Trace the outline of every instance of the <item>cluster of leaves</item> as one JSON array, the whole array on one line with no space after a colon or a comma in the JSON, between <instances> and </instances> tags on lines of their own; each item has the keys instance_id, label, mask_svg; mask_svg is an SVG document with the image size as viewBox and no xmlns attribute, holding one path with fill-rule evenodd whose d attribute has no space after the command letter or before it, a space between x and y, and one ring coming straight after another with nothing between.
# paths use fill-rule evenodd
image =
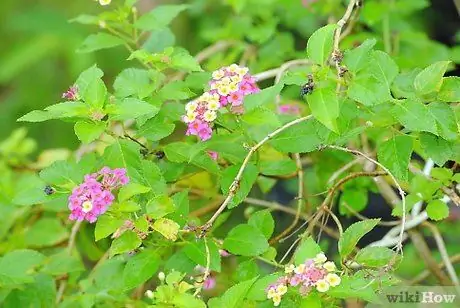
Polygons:
<instances>
[{"instance_id":1,"label":"cluster of leaves","mask_svg":"<svg viewBox=\"0 0 460 308\"><path fill-rule=\"evenodd\" d=\"M225 196L231 195L228 210L250 202L249 198L269 194L278 183L290 191L299 170L291 153L299 153L312 161L301 182L313 194L328 188L328 179L341 167L354 159L353 154L322 150L329 145L352 146L372 155L395 176L407 192L406 212L417 202L426 202L426 214L435 221L449 216L449 208L440 198L460 180L445 163L460 160L459 124L460 77L443 77L454 66L448 55L457 53L415 31L406 17L429 5L426 1L368 2L362 9L357 31L343 40L343 55L334 49L334 34L339 26L331 24L312 31L317 25L307 19L314 14L297 1L227 1L229 6L199 1L192 5L161 5L139 16L135 0L115 2L99 16L81 15L72 21L99 27L99 32L86 38L78 51L85 53L121 46L127 47L130 67L120 72L111 85L100 68L94 65L83 71L74 83L78 93L75 98L27 113L18 121L39 122L57 119L74 124L75 134L82 144L74 156L63 150L46 150L35 162L28 159L36 144L20 129L0 145L2 178L0 184L1 238L5 238L0 261L0 299L6 307L44 306L81 307L134 305L142 307L271 307L265 289L280 277L279 268L283 269L280 246L272 240L284 228L272 218L275 206L236 217L237 210L222 212L204 238L197 239L192 227L205 223L209 212L217 208ZM350 225L332 244L342 265L342 283L325 294L314 292L303 298L298 292L287 293L281 307L317 307L338 305L342 299L355 298L371 302L378 301L376 291L383 285L392 285L396 280L390 272L400 260L390 248L370 246L357 250L359 240L379 224L379 219L368 219ZM245 112L240 116L222 112L217 118L213 137L204 143L191 136L184 136L185 126L181 121L185 103L201 94L206 89L212 69L229 64L242 57L254 73L276 67L293 58L308 60L308 64L280 74L279 83L260 83L262 90L244 99ZM71 228L68 220L67 199L73 188L83 181L84 175L104 167L126 168L131 183L120 189L114 204L94 223ZM210 55L194 57L185 49L177 46L170 25L174 18L186 10L198 27L197 33L205 41L220 43L228 48ZM370 178L356 178L342 185L337 211L346 218L368 207L368 191L380 192ZM299 116L278 113L278 97L284 102L298 104L302 114L313 116L287 128L266 142L247 163L248 148ZM184 275L195 275L197 265L218 278L217 291L202 291L198 280L196 290L205 294L204 298L192 295L192 285L184 282ZM297 265L323 251L313 239L304 232L290 259ZM311 5L320 16L332 15L340 19L344 9L336 0ZM432 160L439 166L429 175L411 171L420 168L415 157ZM323 198L316 196L301 208L302 213L310 216ZM294 41L297 34L309 37L305 52L294 50ZM307 74L312 80L312 91L300 99L297 94L307 81ZM166 283L158 285L155 275L160 270L167 272ZM396 24L401 37L389 38L389 24ZM218 17L209 20L198 17L205 9ZM393 209L394 217L403 216L400 204ZM154 288L153 299L142 295L144 290ZM218 152L218 160L211 159L209 151ZM427 54L415 61L413 53ZM241 179L233 185L241 169ZM48 185L53 193L43 192ZM353 171L364 167L357 163Z\"/></svg>"}]
</instances>

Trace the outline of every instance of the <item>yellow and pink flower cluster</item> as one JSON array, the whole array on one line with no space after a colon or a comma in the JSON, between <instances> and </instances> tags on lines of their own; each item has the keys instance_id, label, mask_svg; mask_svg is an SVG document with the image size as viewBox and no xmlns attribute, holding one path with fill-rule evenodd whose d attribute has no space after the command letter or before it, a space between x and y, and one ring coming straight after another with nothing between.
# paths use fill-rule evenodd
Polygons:
<instances>
[{"instance_id":1,"label":"yellow and pink flower cluster","mask_svg":"<svg viewBox=\"0 0 460 308\"><path fill-rule=\"evenodd\" d=\"M269 285L266 291L267 293L267 298L273 300L274 306L278 306L281 302L282 296L288 292L288 287L295 287L299 286L299 292L305 296L313 289L315 289L319 292L327 292L332 287L338 286L340 284L341 280L340 276L335 273L337 270L333 261L327 261L327 257L323 253L319 253L315 258L309 259L303 263L297 266L291 265L286 266L285 271L286 275L278 279L276 283Z\"/></svg>"},{"instance_id":2,"label":"yellow and pink flower cluster","mask_svg":"<svg viewBox=\"0 0 460 308\"><path fill-rule=\"evenodd\" d=\"M238 107L242 105L245 96L260 91L256 83L255 78L250 75L247 67L241 67L235 64L218 69L212 73L212 79L209 83L210 89L195 100L187 103L185 107L186 113L182 119L188 126L186 135L196 135L203 141L210 139L212 135L212 125L217 116L217 112L220 108L229 107L231 112L236 113L241 113L243 109Z\"/></svg>"}]
</instances>

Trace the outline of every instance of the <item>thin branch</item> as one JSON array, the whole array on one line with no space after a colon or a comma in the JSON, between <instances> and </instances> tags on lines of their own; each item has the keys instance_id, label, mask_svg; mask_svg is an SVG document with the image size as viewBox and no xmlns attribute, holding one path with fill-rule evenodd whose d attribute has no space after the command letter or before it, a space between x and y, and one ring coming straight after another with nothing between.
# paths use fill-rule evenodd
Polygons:
<instances>
[{"instance_id":1,"label":"thin branch","mask_svg":"<svg viewBox=\"0 0 460 308\"><path fill-rule=\"evenodd\" d=\"M248 164L253 154L257 152L258 149L275 136L282 132L288 128L297 124L308 120L312 118L310 114L309 116L302 117L287 123L274 131L270 133L259 142L251 148L249 152L245 158L237 174L229 188L229 192L226 198L222 204L217 210L211 218L202 226L198 228L201 232L200 236L204 236L207 231L212 226L214 222L220 214L224 211L227 206L231 201L235 195L239 188L240 182L243 175L244 171Z\"/></svg>"},{"instance_id":2,"label":"thin branch","mask_svg":"<svg viewBox=\"0 0 460 308\"><path fill-rule=\"evenodd\" d=\"M405 194L399 183L394 176L390 171L390 170L380 163L370 157L359 151L338 146L333 145L329 145L328 148L339 150L357 155L364 157L367 160L378 166L388 173L397 188L402 201L402 213L401 230L399 236L399 241L397 244L397 248L402 255L402 246L404 230L404 226L406 221L406 205Z\"/></svg>"},{"instance_id":3,"label":"thin branch","mask_svg":"<svg viewBox=\"0 0 460 308\"><path fill-rule=\"evenodd\" d=\"M207 59L213 55L219 52L224 51L238 42L235 41L219 41L214 44L207 47L194 56L198 63L200 63Z\"/></svg>"},{"instance_id":4,"label":"thin branch","mask_svg":"<svg viewBox=\"0 0 460 308\"><path fill-rule=\"evenodd\" d=\"M336 215L328 208L326 206L325 211L329 213L333 219L337 226L338 227L340 236L342 236L343 232L343 228L340 221Z\"/></svg>"},{"instance_id":5,"label":"thin branch","mask_svg":"<svg viewBox=\"0 0 460 308\"><path fill-rule=\"evenodd\" d=\"M429 277L431 273L431 271L427 269L428 270L425 270L418 275L409 282L410 285L415 285ZM459 263L460 261L460 253L449 258L451 264ZM438 267L442 269L445 267L445 263L443 262L442 262L438 264Z\"/></svg>"},{"instance_id":6,"label":"thin branch","mask_svg":"<svg viewBox=\"0 0 460 308\"><path fill-rule=\"evenodd\" d=\"M311 61L304 59L294 59L296 60L291 60L286 62L279 67L262 72L255 75L254 76L255 80L257 81L261 81L272 78L276 77L279 73L280 71L283 72L287 70L288 68L292 66L309 65L311 64Z\"/></svg>"},{"instance_id":7,"label":"thin branch","mask_svg":"<svg viewBox=\"0 0 460 308\"><path fill-rule=\"evenodd\" d=\"M460 293L460 284L455 270L451 262L450 261L448 253L443 239L441 234L436 226L428 222L425 222L421 225L428 227L431 231L434 237L438 247L438 249L441 255L441 257L445 265L446 270L450 278L456 287L456 291Z\"/></svg>"},{"instance_id":8,"label":"thin branch","mask_svg":"<svg viewBox=\"0 0 460 308\"><path fill-rule=\"evenodd\" d=\"M361 220L365 220L372 219L361 214L355 210L345 202L343 202L343 204L347 209L347 210L351 212L353 216L354 216ZM392 226L399 225L400 223L400 221L379 221L378 225L383 226Z\"/></svg>"},{"instance_id":9,"label":"thin branch","mask_svg":"<svg viewBox=\"0 0 460 308\"><path fill-rule=\"evenodd\" d=\"M329 185L335 181L340 175L361 161L361 158L357 158L349 162L333 173L333 174L328 180L327 184Z\"/></svg>"}]
</instances>

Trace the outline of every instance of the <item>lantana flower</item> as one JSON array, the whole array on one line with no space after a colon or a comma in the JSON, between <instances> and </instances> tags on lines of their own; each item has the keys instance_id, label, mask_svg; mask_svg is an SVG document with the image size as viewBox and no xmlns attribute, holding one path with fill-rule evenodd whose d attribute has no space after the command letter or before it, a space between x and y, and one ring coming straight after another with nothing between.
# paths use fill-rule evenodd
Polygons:
<instances>
[{"instance_id":1,"label":"lantana flower","mask_svg":"<svg viewBox=\"0 0 460 308\"><path fill-rule=\"evenodd\" d=\"M75 101L79 99L78 88L76 85L72 85L67 91L62 94L62 98L71 101Z\"/></svg>"},{"instance_id":2,"label":"lantana flower","mask_svg":"<svg viewBox=\"0 0 460 308\"><path fill-rule=\"evenodd\" d=\"M195 100L186 104L185 109L186 113L181 119L186 123L188 127L185 135L193 135L198 136L200 140L204 141L210 139L212 135L212 129L213 123L217 117L217 113L220 108L228 107L231 113L240 114L245 110L242 107L244 96L260 91L255 81L255 78L250 75L248 68L239 66L233 63L232 65L218 69L212 73L212 79L209 83L210 89Z\"/></svg>"},{"instance_id":3,"label":"lantana flower","mask_svg":"<svg viewBox=\"0 0 460 308\"><path fill-rule=\"evenodd\" d=\"M96 173L90 174L85 176L83 183L73 189L72 193L69 198L69 204L68 206L71 211L69 218L71 220L77 220L79 221L86 220L92 223L96 221L97 217L105 213L115 198L112 191L117 189L128 183L129 179L124 168L112 170L106 166Z\"/></svg>"},{"instance_id":4,"label":"lantana flower","mask_svg":"<svg viewBox=\"0 0 460 308\"><path fill-rule=\"evenodd\" d=\"M267 298L273 301L274 306L278 306L280 303L283 295L288 291L288 287L299 287L299 290L302 295L307 295L311 290L316 289L319 293L327 292L331 287L335 287L339 285L341 281L340 276L335 273L336 269L335 263L331 261L327 261L327 257L322 253L318 253L313 259L309 259L297 266L291 264L286 266L284 271L286 275L279 278L275 283L270 285L266 290Z\"/></svg>"}]
</instances>

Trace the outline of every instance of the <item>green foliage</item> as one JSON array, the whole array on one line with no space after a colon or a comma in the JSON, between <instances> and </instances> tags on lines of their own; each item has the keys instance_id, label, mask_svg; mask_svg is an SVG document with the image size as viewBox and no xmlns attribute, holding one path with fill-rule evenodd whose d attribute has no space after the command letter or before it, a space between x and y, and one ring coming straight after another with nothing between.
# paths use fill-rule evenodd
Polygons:
<instances>
[{"instance_id":1,"label":"green foliage","mask_svg":"<svg viewBox=\"0 0 460 308\"><path fill-rule=\"evenodd\" d=\"M450 234L456 234L456 212L446 200L458 203L460 80L452 69L459 63L458 47L446 47L421 31L434 10L427 1L365 1L361 9L338 1L264 1L258 0L192 1L188 4L163 4L148 8L133 0L113 1L108 5L85 6L93 15L79 15L68 23L50 6L5 14L5 46L13 46L4 56L0 78L5 132L16 125L33 125L33 129L19 128L0 143L0 307L178 307L183 308L226 307L272 307L280 297L280 307L339 307L344 300L378 303L376 294L399 277L412 281L400 262L423 269L411 232L403 244L397 228L410 222L413 233L424 231L426 216L440 231L446 244L446 253L457 253ZM227 107L219 106L215 120L206 122L213 134L209 138L197 139L184 117L189 102L204 100L202 93L218 93L220 105L226 83L241 87L239 77L252 84L251 75L261 91L245 96L240 106L227 100ZM324 265L330 275L303 292L289 284L276 295L268 292L285 276L302 270L302 265L324 266L323 250L329 260L341 259L336 268L330 263ZM381 218L366 219L377 207L376 196L387 203L396 227L379 241L374 230ZM218 87L213 72L232 63L244 63L250 72L223 78L224 90ZM130 183L115 183L98 173L104 167L125 169ZM73 203L78 203L85 221L76 223L68 219L69 211L76 212ZM93 201L102 196L89 191L101 187L107 207ZM395 187L405 191L405 214ZM87 212L97 213L93 225L86 216ZM1 15L15 5L6 0ZM92 177L98 183L81 187ZM383 246L363 245L369 239ZM67 10L80 10L78 1ZM383 168L391 176L380 176ZM325 20L339 21L324 26ZM399 254L404 243L404 258Z\"/></svg>"}]
</instances>

